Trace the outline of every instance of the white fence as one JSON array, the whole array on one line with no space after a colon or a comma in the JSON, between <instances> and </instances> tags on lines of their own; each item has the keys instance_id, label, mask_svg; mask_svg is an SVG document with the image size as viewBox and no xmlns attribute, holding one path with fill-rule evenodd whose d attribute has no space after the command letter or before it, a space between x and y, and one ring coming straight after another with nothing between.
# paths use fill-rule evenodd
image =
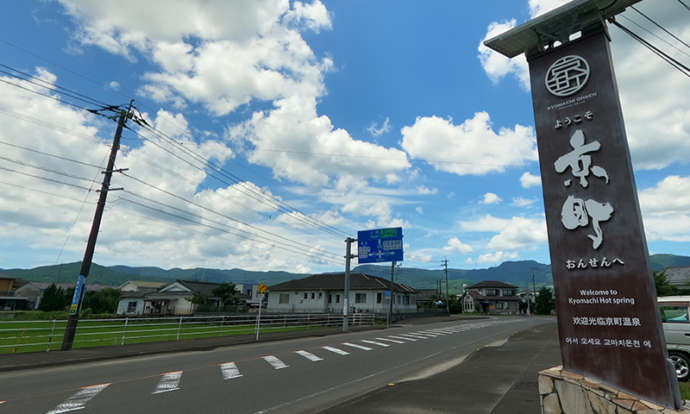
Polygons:
<instances>
[{"instance_id":1,"label":"white fence","mask_svg":"<svg viewBox=\"0 0 690 414\"><path fill-rule=\"evenodd\" d=\"M81 319L77 327L74 343L74 348L128 344L159 341L177 341L185 339L235 335L256 335L258 324L261 334L293 330L306 330L320 328L342 326L343 316L335 314L262 314L259 322L256 314L238 315L190 316L147 318L138 317L114 319ZM0 353L36 351L47 351L60 349L67 320L45 320L43 321L0 321ZM355 326L370 326L375 324L375 315L370 313L350 314L350 325Z\"/></svg>"}]
</instances>

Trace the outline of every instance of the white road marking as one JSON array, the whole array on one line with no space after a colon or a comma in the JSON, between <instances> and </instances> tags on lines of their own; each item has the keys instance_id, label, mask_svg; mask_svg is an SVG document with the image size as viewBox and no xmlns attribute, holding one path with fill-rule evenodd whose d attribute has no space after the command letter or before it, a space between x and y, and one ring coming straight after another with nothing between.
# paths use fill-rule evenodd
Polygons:
<instances>
[{"instance_id":1,"label":"white road marking","mask_svg":"<svg viewBox=\"0 0 690 414\"><path fill-rule=\"evenodd\" d=\"M349 353L340 349L328 346L323 346L322 348L324 349L340 355L349 355Z\"/></svg>"},{"instance_id":2,"label":"white road marking","mask_svg":"<svg viewBox=\"0 0 690 414\"><path fill-rule=\"evenodd\" d=\"M302 350L300 350L295 352L305 358L315 362L320 361L324 360L323 359L309 352Z\"/></svg>"},{"instance_id":3,"label":"white road marking","mask_svg":"<svg viewBox=\"0 0 690 414\"><path fill-rule=\"evenodd\" d=\"M389 347L390 345L375 341L369 340L361 340L362 342L370 344L377 345L383 347Z\"/></svg>"},{"instance_id":4,"label":"white road marking","mask_svg":"<svg viewBox=\"0 0 690 414\"><path fill-rule=\"evenodd\" d=\"M406 340L407 341L413 341L411 342L417 341L417 339L409 338L408 337L394 336L391 335L390 338Z\"/></svg>"},{"instance_id":5,"label":"white road marking","mask_svg":"<svg viewBox=\"0 0 690 414\"><path fill-rule=\"evenodd\" d=\"M367 351L369 351L373 349L365 346L364 346L351 343L343 343L343 345Z\"/></svg>"},{"instance_id":6,"label":"white road marking","mask_svg":"<svg viewBox=\"0 0 690 414\"><path fill-rule=\"evenodd\" d=\"M224 380L232 379L244 376L240 372L235 362L228 362L226 363L220 364L221 370L222 375Z\"/></svg>"},{"instance_id":7,"label":"white road marking","mask_svg":"<svg viewBox=\"0 0 690 414\"><path fill-rule=\"evenodd\" d=\"M161 374L161 378L155 390L152 394L156 394L174 391L179 390L179 385L183 371L172 371Z\"/></svg>"},{"instance_id":8,"label":"white road marking","mask_svg":"<svg viewBox=\"0 0 690 414\"><path fill-rule=\"evenodd\" d=\"M431 337L435 337L441 335L439 334L427 332L414 332L411 334L417 335Z\"/></svg>"},{"instance_id":9,"label":"white road marking","mask_svg":"<svg viewBox=\"0 0 690 414\"><path fill-rule=\"evenodd\" d=\"M409 337L417 339L428 339L428 337L420 335L412 334L400 334L400 336L407 337Z\"/></svg>"},{"instance_id":10,"label":"white road marking","mask_svg":"<svg viewBox=\"0 0 690 414\"><path fill-rule=\"evenodd\" d=\"M289 366L276 357L272 355L268 355L270 356L264 356L263 359L268 363L275 369L279 369L286 368Z\"/></svg>"},{"instance_id":11,"label":"white road marking","mask_svg":"<svg viewBox=\"0 0 690 414\"><path fill-rule=\"evenodd\" d=\"M383 341L391 342L400 344L405 343L404 341L396 340L397 339L392 339L377 337L376 340Z\"/></svg>"},{"instance_id":12,"label":"white road marking","mask_svg":"<svg viewBox=\"0 0 690 414\"><path fill-rule=\"evenodd\" d=\"M86 403L104 389L110 385L110 383L103 383L105 384L100 384L83 387L76 393L60 404L52 410L47 412L47 414L57 414L80 410L85 408Z\"/></svg>"}]
</instances>

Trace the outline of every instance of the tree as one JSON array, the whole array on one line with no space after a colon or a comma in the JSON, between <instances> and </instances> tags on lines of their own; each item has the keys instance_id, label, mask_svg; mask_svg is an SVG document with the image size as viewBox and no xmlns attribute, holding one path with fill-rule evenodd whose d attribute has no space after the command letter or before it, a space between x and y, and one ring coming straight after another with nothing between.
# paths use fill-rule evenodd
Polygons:
<instances>
[{"instance_id":1,"label":"tree","mask_svg":"<svg viewBox=\"0 0 690 414\"><path fill-rule=\"evenodd\" d=\"M39 306L39 310L45 311L49 311L64 310L65 306L64 293L62 289L58 287L53 283L47 288L43 292Z\"/></svg>"},{"instance_id":2,"label":"tree","mask_svg":"<svg viewBox=\"0 0 690 414\"><path fill-rule=\"evenodd\" d=\"M229 283L223 283L216 287L212 291L212 295L218 298L219 302L218 306L219 310L226 310L229 308L234 308L241 303L239 292L235 288L235 284L227 282Z\"/></svg>"},{"instance_id":3,"label":"tree","mask_svg":"<svg viewBox=\"0 0 690 414\"><path fill-rule=\"evenodd\" d=\"M555 304L551 288L543 287L539 290L536 300L535 307L535 313L540 314L550 314L554 308Z\"/></svg>"},{"instance_id":4,"label":"tree","mask_svg":"<svg viewBox=\"0 0 690 414\"><path fill-rule=\"evenodd\" d=\"M657 296L668 296L673 295L678 293L678 289L670 284L667 277L663 271L654 271L653 274L654 281L656 288Z\"/></svg>"},{"instance_id":5,"label":"tree","mask_svg":"<svg viewBox=\"0 0 690 414\"><path fill-rule=\"evenodd\" d=\"M87 291L83 304L83 309L90 309L92 313L115 313L119 302L120 295L120 291L116 289L106 288L99 291Z\"/></svg>"}]
</instances>

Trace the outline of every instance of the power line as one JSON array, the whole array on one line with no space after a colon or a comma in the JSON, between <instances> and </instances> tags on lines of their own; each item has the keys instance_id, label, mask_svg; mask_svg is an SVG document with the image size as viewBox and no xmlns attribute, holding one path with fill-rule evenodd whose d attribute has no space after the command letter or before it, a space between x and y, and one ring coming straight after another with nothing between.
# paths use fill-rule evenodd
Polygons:
<instances>
[{"instance_id":1,"label":"power line","mask_svg":"<svg viewBox=\"0 0 690 414\"><path fill-rule=\"evenodd\" d=\"M104 169L105 167L85 162L62 156L41 151L31 148L22 146L4 141L0 140L0 144L9 146L31 152L51 157L71 162L82 165L100 169Z\"/></svg>"},{"instance_id":2,"label":"power line","mask_svg":"<svg viewBox=\"0 0 690 414\"><path fill-rule=\"evenodd\" d=\"M4 167L0 166L0 170L3 170L30 177L39 179L59 184L65 185L84 190L90 190L89 188L80 185L69 183L62 181L53 179L46 177L39 176Z\"/></svg>"},{"instance_id":3,"label":"power line","mask_svg":"<svg viewBox=\"0 0 690 414\"><path fill-rule=\"evenodd\" d=\"M669 46L673 48L677 51L689 57L690 57L690 54L689 54L683 50L674 45L665 39L659 36L655 33L631 19L623 15L619 15L621 17L643 30L655 37Z\"/></svg>"},{"instance_id":4,"label":"power line","mask_svg":"<svg viewBox=\"0 0 690 414\"><path fill-rule=\"evenodd\" d=\"M0 156L0 159L16 164L21 165L28 167L37 169L59 175L66 177L84 181L91 182L95 182L95 180L90 178L82 177L67 173L51 169L46 168L32 164L2 156Z\"/></svg>"},{"instance_id":5,"label":"power line","mask_svg":"<svg viewBox=\"0 0 690 414\"><path fill-rule=\"evenodd\" d=\"M125 197L120 196L118 199L164 214L182 220L219 231L225 233L235 235L247 239L267 243L272 247L278 248L293 253L301 254L305 256L314 258L334 264L341 264L340 262L336 263L331 259L325 258L321 256L317 256L303 251L296 251L282 245L277 245L275 241L271 242L267 242L256 239L238 232L234 232L226 229L220 228L207 224L193 220L189 218L172 213L131 200Z\"/></svg>"},{"instance_id":6,"label":"power line","mask_svg":"<svg viewBox=\"0 0 690 414\"><path fill-rule=\"evenodd\" d=\"M690 49L690 45L672 33L655 21L639 10L635 7L634 6L630 6L632 9L649 21L669 35Z\"/></svg>"},{"instance_id":7,"label":"power line","mask_svg":"<svg viewBox=\"0 0 690 414\"><path fill-rule=\"evenodd\" d=\"M681 0L678 0L679 3L689 11L690 11L690 6L685 3Z\"/></svg>"},{"instance_id":8,"label":"power line","mask_svg":"<svg viewBox=\"0 0 690 414\"><path fill-rule=\"evenodd\" d=\"M279 238L290 243L298 244L310 249L314 248L313 246L309 246L305 244L255 226L238 219L225 214L221 213L171 192L156 186L124 172L119 172L123 175L146 186L195 206L214 214L229 220L243 225L260 232L265 233L271 236ZM324 253L338 257L338 255L324 251Z\"/></svg>"},{"instance_id":9,"label":"power line","mask_svg":"<svg viewBox=\"0 0 690 414\"><path fill-rule=\"evenodd\" d=\"M85 111L93 113L100 116L106 117L106 116L86 107L61 99L52 95L40 92L15 83L10 82L4 79L0 78L0 82L10 85L41 96L49 98L61 103L66 104Z\"/></svg>"},{"instance_id":10,"label":"power line","mask_svg":"<svg viewBox=\"0 0 690 414\"><path fill-rule=\"evenodd\" d=\"M20 185L3 181L0 181L0 184L17 188L21 189L25 191L33 192L48 195L53 197L60 198L71 201L81 203L85 203L86 201L63 195L53 193L38 189L30 187Z\"/></svg>"},{"instance_id":11,"label":"power line","mask_svg":"<svg viewBox=\"0 0 690 414\"><path fill-rule=\"evenodd\" d=\"M617 22L614 18L610 18L609 21L610 22L618 27L630 36L641 43L650 50L668 63L683 74L690 77L690 69L686 66L672 57L668 55L627 28L621 24Z\"/></svg>"}]
</instances>

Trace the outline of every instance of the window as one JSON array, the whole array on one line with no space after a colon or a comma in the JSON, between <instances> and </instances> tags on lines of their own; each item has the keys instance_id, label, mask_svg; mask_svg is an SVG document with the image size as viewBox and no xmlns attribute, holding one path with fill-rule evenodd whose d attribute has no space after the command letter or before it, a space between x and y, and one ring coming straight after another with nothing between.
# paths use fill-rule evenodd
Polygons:
<instances>
[{"instance_id":1,"label":"window","mask_svg":"<svg viewBox=\"0 0 690 414\"><path fill-rule=\"evenodd\" d=\"M688 323L690 322L688 314L688 310L687 306L679 306L663 306L659 309L661 310L662 322L671 323Z\"/></svg>"},{"instance_id":2,"label":"window","mask_svg":"<svg viewBox=\"0 0 690 414\"><path fill-rule=\"evenodd\" d=\"M322 297L322 292L319 292L319 296L318 296L320 300Z\"/></svg>"},{"instance_id":3,"label":"window","mask_svg":"<svg viewBox=\"0 0 690 414\"><path fill-rule=\"evenodd\" d=\"M289 304L289 294L285 293L286 294L282 293L279 296L279 304Z\"/></svg>"},{"instance_id":4,"label":"window","mask_svg":"<svg viewBox=\"0 0 690 414\"><path fill-rule=\"evenodd\" d=\"M406 305L409 305L410 303L410 299L409 295L405 295L404 298L404 302L402 302Z\"/></svg>"},{"instance_id":5,"label":"window","mask_svg":"<svg viewBox=\"0 0 690 414\"><path fill-rule=\"evenodd\" d=\"M328 303L331 304L332 302L332 294L329 294L328 297Z\"/></svg>"},{"instance_id":6,"label":"window","mask_svg":"<svg viewBox=\"0 0 690 414\"><path fill-rule=\"evenodd\" d=\"M396 304L401 304L402 302L402 297L400 295L396 295Z\"/></svg>"},{"instance_id":7,"label":"window","mask_svg":"<svg viewBox=\"0 0 690 414\"><path fill-rule=\"evenodd\" d=\"M303 295L303 299L307 299L308 298L308 294L306 291Z\"/></svg>"},{"instance_id":8,"label":"window","mask_svg":"<svg viewBox=\"0 0 690 414\"><path fill-rule=\"evenodd\" d=\"M315 299L315 294L313 291L311 294L311 299Z\"/></svg>"},{"instance_id":9,"label":"window","mask_svg":"<svg viewBox=\"0 0 690 414\"><path fill-rule=\"evenodd\" d=\"M130 301L129 303L128 301L127 313L132 313L136 312L137 304L137 302L135 301Z\"/></svg>"},{"instance_id":10,"label":"window","mask_svg":"<svg viewBox=\"0 0 690 414\"><path fill-rule=\"evenodd\" d=\"M501 310L505 308L505 303L503 302L497 302L496 304L496 308L497 310Z\"/></svg>"},{"instance_id":11,"label":"window","mask_svg":"<svg viewBox=\"0 0 690 414\"><path fill-rule=\"evenodd\" d=\"M336 303L340 303L340 295L336 295Z\"/></svg>"},{"instance_id":12,"label":"window","mask_svg":"<svg viewBox=\"0 0 690 414\"><path fill-rule=\"evenodd\" d=\"M383 295L381 292L378 292L376 298L376 303L378 304L382 303L382 299Z\"/></svg>"},{"instance_id":13,"label":"window","mask_svg":"<svg viewBox=\"0 0 690 414\"><path fill-rule=\"evenodd\" d=\"M355 298L355 303L359 304L366 303L366 293L356 293Z\"/></svg>"}]
</instances>

